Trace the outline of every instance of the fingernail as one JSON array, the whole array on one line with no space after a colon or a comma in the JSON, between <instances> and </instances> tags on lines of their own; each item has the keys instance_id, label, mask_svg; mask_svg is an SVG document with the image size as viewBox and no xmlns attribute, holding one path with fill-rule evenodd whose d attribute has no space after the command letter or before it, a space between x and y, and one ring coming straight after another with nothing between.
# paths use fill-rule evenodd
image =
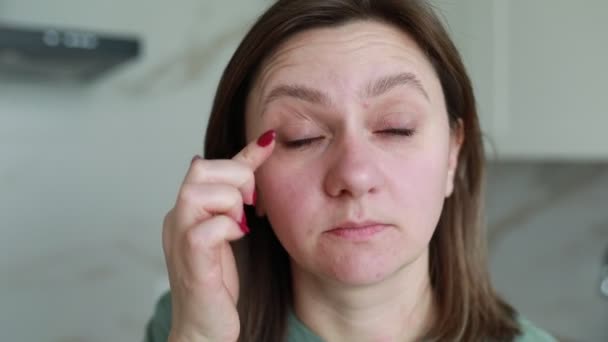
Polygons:
<instances>
[{"instance_id":1,"label":"fingernail","mask_svg":"<svg viewBox=\"0 0 608 342\"><path fill-rule=\"evenodd\" d=\"M257 192L258 191L254 190L252 198L252 205L255 206L257 201Z\"/></svg>"},{"instance_id":2,"label":"fingernail","mask_svg":"<svg viewBox=\"0 0 608 342\"><path fill-rule=\"evenodd\" d=\"M248 234L250 231L250 229L247 224L247 221L245 213L243 213L243 215L239 224L241 229L242 230L244 234Z\"/></svg>"},{"instance_id":3,"label":"fingernail","mask_svg":"<svg viewBox=\"0 0 608 342\"><path fill-rule=\"evenodd\" d=\"M196 155L192 158L191 163L191 164L195 162L193 161L199 160L197 159L202 159L202 157L198 155Z\"/></svg>"},{"instance_id":4,"label":"fingernail","mask_svg":"<svg viewBox=\"0 0 608 342\"><path fill-rule=\"evenodd\" d=\"M269 130L259 137L258 141L257 139L257 144L262 147L265 147L271 144L274 139L275 139L276 133L274 130Z\"/></svg>"}]
</instances>

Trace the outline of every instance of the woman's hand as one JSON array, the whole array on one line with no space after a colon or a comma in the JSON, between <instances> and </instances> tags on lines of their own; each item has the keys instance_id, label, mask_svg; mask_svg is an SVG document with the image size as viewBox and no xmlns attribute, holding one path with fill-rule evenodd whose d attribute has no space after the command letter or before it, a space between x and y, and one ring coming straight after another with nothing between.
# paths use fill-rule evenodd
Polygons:
<instances>
[{"instance_id":1,"label":"woman's hand","mask_svg":"<svg viewBox=\"0 0 608 342\"><path fill-rule=\"evenodd\" d=\"M166 215L163 227L163 247L169 275L172 301L172 316L170 341L236 341L239 335L240 325L236 306L239 291L238 276L234 257L229 242L242 238L249 230L245 218L243 204L254 204L255 198L254 172L271 154L274 147L275 131L268 131L255 142L251 142L231 160L205 160L199 157L194 158L180 189L175 206Z\"/></svg>"}]
</instances>

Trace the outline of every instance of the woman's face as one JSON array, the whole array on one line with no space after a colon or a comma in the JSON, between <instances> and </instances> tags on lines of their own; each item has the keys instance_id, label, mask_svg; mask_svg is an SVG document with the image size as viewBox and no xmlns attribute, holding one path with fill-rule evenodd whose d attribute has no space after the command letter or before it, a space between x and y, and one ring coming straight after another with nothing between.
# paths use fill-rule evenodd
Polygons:
<instances>
[{"instance_id":1,"label":"woman's face","mask_svg":"<svg viewBox=\"0 0 608 342\"><path fill-rule=\"evenodd\" d=\"M352 285L371 284L386 278L425 256L445 199L452 191L452 180L461 141L461 131L451 134L441 86L431 64L409 36L389 25L362 21L335 28L309 30L293 37L266 61L247 102L247 137L249 141L270 128L277 130L277 143L273 154L256 172L256 184L259 196L257 211L267 216L277 236L292 258L294 270Z\"/></svg>"}]
</instances>

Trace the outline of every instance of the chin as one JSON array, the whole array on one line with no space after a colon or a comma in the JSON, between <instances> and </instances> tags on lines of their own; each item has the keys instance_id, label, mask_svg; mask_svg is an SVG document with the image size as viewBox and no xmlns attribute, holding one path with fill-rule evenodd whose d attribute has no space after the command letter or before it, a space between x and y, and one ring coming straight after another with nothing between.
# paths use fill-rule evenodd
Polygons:
<instances>
[{"instance_id":1,"label":"chin","mask_svg":"<svg viewBox=\"0 0 608 342\"><path fill-rule=\"evenodd\" d=\"M375 255L356 255L342 256L332 259L328 258L324 260L322 268L327 276L340 283L349 286L367 286L376 284L390 277L407 265L407 260L404 258L395 258L394 256L382 255L375 253ZM331 264L326 262L331 260Z\"/></svg>"},{"instance_id":2,"label":"chin","mask_svg":"<svg viewBox=\"0 0 608 342\"><path fill-rule=\"evenodd\" d=\"M384 244L381 249L380 246L349 246L354 248L349 248L345 246L339 246L342 248L330 248L317 251L317 270L325 276L345 286L366 286L375 285L405 272L414 276L428 272L428 246L420 240L420 243L413 244L404 242L395 244Z\"/></svg>"}]
</instances>

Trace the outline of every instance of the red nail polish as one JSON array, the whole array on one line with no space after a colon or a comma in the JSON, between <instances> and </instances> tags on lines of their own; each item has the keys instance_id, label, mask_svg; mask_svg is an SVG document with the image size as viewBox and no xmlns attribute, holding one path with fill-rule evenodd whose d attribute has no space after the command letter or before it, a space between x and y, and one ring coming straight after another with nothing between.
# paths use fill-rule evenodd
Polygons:
<instances>
[{"instance_id":1,"label":"red nail polish","mask_svg":"<svg viewBox=\"0 0 608 342\"><path fill-rule=\"evenodd\" d=\"M244 213L241 219L241 222L239 223L240 227L244 234L248 234L250 232L250 228L248 227L247 222L246 216Z\"/></svg>"},{"instance_id":2,"label":"red nail polish","mask_svg":"<svg viewBox=\"0 0 608 342\"><path fill-rule=\"evenodd\" d=\"M262 147L265 147L271 144L274 140L276 136L276 132L274 130L270 130L261 135L257 141L257 144Z\"/></svg>"}]
</instances>

